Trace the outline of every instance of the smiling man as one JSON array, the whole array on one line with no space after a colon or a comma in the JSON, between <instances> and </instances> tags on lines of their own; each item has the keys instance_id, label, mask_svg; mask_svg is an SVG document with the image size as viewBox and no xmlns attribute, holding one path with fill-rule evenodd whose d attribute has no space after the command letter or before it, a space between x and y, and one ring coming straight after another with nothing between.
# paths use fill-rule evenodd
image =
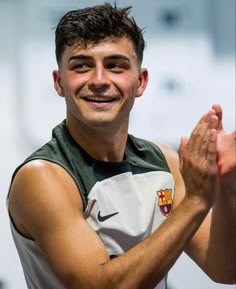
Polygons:
<instances>
[{"instance_id":1,"label":"smiling man","mask_svg":"<svg viewBox=\"0 0 236 289\"><path fill-rule=\"evenodd\" d=\"M60 21L56 29L56 54L58 69L53 71L54 85L57 93L66 100L66 119L53 129L52 139L26 159L14 172L8 198L9 211L13 237L20 257L26 280L29 289L166 289L167 273L184 250L215 282L231 284L235 283L235 268L234 211L236 182L235 177L235 132L225 133L222 127L222 108L215 104L199 121L188 140L182 139L178 156L176 152L168 146L137 138L128 133L130 112L137 97L142 96L148 82L148 71L141 66L145 43L140 29L129 15L130 7L122 8L106 4L68 12Z\"/></svg>"},{"instance_id":2,"label":"smiling man","mask_svg":"<svg viewBox=\"0 0 236 289\"><path fill-rule=\"evenodd\" d=\"M146 85L148 74L146 69L140 69L140 65L132 43L126 34L121 39L114 39L114 36L107 37L107 39L96 44L90 43L83 44L79 50L77 45L70 47L66 49L62 58L59 63L60 71L53 71L55 87L59 95L65 96L67 107L67 121L71 123L71 129L81 129L80 134L76 133L81 139L78 143L83 146L81 142L86 136L80 135L84 133L87 134L90 129L92 134L100 134L104 131L105 135L109 127L114 133L113 137L117 138L117 142L126 140L127 131L129 119L129 113L134 103L135 98L141 95ZM123 131L125 138L120 138L121 131ZM83 130L86 125L86 131ZM77 123L80 122L79 128ZM117 131L113 129L116 127Z\"/></svg>"}]
</instances>

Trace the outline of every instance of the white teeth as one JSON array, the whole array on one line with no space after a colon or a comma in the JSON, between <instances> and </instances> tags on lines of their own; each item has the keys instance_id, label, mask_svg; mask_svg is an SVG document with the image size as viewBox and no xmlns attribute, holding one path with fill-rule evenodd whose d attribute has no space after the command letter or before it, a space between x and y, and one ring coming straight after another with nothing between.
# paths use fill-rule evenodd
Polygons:
<instances>
[{"instance_id":1,"label":"white teeth","mask_svg":"<svg viewBox=\"0 0 236 289\"><path fill-rule=\"evenodd\" d=\"M113 98L109 98L95 97L86 97L85 99L89 101L100 102L109 102L113 101Z\"/></svg>"}]
</instances>

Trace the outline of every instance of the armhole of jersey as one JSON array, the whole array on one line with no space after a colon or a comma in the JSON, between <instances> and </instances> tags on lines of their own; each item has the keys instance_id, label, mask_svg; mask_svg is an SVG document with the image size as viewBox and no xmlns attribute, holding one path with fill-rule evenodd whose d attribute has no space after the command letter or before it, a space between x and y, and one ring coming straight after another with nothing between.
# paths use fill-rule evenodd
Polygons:
<instances>
[{"instance_id":1,"label":"armhole of jersey","mask_svg":"<svg viewBox=\"0 0 236 289\"><path fill-rule=\"evenodd\" d=\"M165 161L166 166L168 169L171 174L171 169L170 168L166 157L164 153L159 145L160 144L158 144L154 142L152 144L156 147L162 156L164 161Z\"/></svg>"}]
</instances>

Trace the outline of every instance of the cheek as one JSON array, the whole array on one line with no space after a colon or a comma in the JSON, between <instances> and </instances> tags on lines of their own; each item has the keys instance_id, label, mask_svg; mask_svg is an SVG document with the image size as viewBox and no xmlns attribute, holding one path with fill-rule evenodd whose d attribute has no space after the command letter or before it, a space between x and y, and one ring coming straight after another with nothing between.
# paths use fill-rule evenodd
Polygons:
<instances>
[{"instance_id":1,"label":"cheek","mask_svg":"<svg viewBox=\"0 0 236 289\"><path fill-rule=\"evenodd\" d=\"M130 77L126 75L119 75L119 77L112 79L112 81L121 91L122 89L123 94L127 94L131 96L135 96L138 86L138 79L134 78L135 77Z\"/></svg>"},{"instance_id":2,"label":"cheek","mask_svg":"<svg viewBox=\"0 0 236 289\"><path fill-rule=\"evenodd\" d=\"M62 85L64 89L65 93L72 93L78 90L78 89L85 81L84 77L77 74L73 72L69 72L63 77L62 81Z\"/></svg>"},{"instance_id":3,"label":"cheek","mask_svg":"<svg viewBox=\"0 0 236 289\"><path fill-rule=\"evenodd\" d=\"M64 83L69 84L67 85L73 86L78 82L80 78L79 79L78 74L72 71L70 72L68 72L64 77Z\"/></svg>"}]
</instances>

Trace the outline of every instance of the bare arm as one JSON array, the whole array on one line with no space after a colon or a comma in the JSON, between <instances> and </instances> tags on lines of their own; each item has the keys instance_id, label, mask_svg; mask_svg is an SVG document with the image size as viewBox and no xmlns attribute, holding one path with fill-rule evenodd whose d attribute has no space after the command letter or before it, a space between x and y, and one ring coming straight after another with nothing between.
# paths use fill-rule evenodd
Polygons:
<instances>
[{"instance_id":1,"label":"bare arm","mask_svg":"<svg viewBox=\"0 0 236 289\"><path fill-rule=\"evenodd\" d=\"M204 170L201 166L194 168L195 172L190 176L194 181L190 183L188 193L175 210L154 234L122 255L114 259L110 260L105 247L97 235L84 219L81 199L74 183L67 173L61 168L56 165L42 161L33 162L26 165L19 171L15 179L10 193L9 208L12 216L17 223L17 227L30 237L36 240L47 258L52 269L67 289L93 289L97 288L102 289L110 288L119 289L128 288L132 289L145 288L154 288L166 274L175 262L206 216L212 205L212 198L207 192L215 190L215 164L214 159L216 142L215 134L209 121L202 120L196 131L207 144L208 152L200 157L199 161L204 163ZM204 185L196 189L200 177L205 180ZM197 149L198 153L202 152L200 145ZM176 190L182 189L178 183Z\"/></svg>"},{"instance_id":2,"label":"bare arm","mask_svg":"<svg viewBox=\"0 0 236 289\"><path fill-rule=\"evenodd\" d=\"M217 106L212 106L216 110L216 114L219 120L217 146L218 156L217 160L219 183L219 190L213 207L196 233L191 240L186 246L185 251L203 270L206 274L216 282L230 284L235 284L236 280L236 215L235 217L236 209L235 205L236 203L235 197L236 189L236 161L235 132L229 133L224 133L222 127L221 118L222 120L221 109ZM169 164L177 182L183 184L183 179L179 171L179 166L178 155L169 148L164 147L163 149L168 159ZM176 191L175 205L178 206L184 196L185 189ZM198 155L195 161L198 162Z\"/></svg>"}]
</instances>

